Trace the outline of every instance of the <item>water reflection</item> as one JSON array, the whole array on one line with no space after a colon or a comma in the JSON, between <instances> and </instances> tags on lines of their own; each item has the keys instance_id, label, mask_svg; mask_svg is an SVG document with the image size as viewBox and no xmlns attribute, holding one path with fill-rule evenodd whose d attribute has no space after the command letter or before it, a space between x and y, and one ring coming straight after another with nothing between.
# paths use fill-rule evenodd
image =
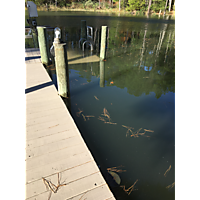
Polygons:
<instances>
[{"instance_id":1,"label":"water reflection","mask_svg":"<svg viewBox=\"0 0 200 200\"><path fill-rule=\"evenodd\" d=\"M149 30L149 23L144 30L137 31L128 29L124 30L120 30L120 26L114 28L110 27L107 42L106 61L92 64L93 66L91 72L89 63L70 66L71 71L78 81L72 81L76 85L71 85L72 97L73 101L78 105L73 107L75 113L82 109L86 112L78 118L74 117L79 127L88 146L92 151L96 161L100 166L101 171L108 182L110 187L117 199L174 199L174 171L175 167L174 160L174 94L175 90L174 31L168 29L170 25L165 24L161 30L157 31L153 31ZM91 85L86 88L82 88L84 92L76 92L76 87L78 87L78 82L83 80ZM112 165L124 165L126 172L122 173L110 167ZM93 117L86 119L86 113ZM112 180L118 180L117 185L112 182Z\"/></svg>"}]
</instances>

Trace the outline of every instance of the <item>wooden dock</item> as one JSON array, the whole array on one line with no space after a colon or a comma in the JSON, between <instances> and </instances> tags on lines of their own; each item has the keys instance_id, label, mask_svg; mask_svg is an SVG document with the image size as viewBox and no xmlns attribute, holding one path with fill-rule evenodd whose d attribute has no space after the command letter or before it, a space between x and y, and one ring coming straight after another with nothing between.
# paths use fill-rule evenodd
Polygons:
<instances>
[{"instance_id":1,"label":"wooden dock","mask_svg":"<svg viewBox=\"0 0 200 200\"><path fill-rule=\"evenodd\" d=\"M39 49L25 49L26 79L26 88L25 92L26 98L26 178L26 199L29 200L81 200L113 200L115 199L113 195L105 181L83 139L78 129L56 89L41 62Z\"/></svg>"}]
</instances>

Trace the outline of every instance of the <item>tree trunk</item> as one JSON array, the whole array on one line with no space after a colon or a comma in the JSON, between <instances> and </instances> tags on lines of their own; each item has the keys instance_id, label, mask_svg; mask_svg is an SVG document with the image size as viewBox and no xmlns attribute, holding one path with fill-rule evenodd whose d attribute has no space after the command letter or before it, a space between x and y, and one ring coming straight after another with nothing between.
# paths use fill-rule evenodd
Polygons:
<instances>
[{"instance_id":1,"label":"tree trunk","mask_svg":"<svg viewBox=\"0 0 200 200\"><path fill-rule=\"evenodd\" d=\"M164 13L164 17L165 15L167 6L168 0L166 0L166 3Z\"/></svg>"},{"instance_id":2,"label":"tree trunk","mask_svg":"<svg viewBox=\"0 0 200 200\"><path fill-rule=\"evenodd\" d=\"M100 7L101 3L100 5L100 0L99 1L99 10L100 8Z\"/></svg>"},{"instance_id":3,"label":"tree trunk","mask_svg":"<svg viewBox=\"0 0 200 200\"><path fill-rule=\"evenodd\" d=\"M169 13L171 10L171 6L172 0L169 0Z\"/></svg>"},{"instance_id":4,"label":"tree trunk","mask_svg":"<svg viewBox=\"0 0 200 200\"><path fill-rule=\"evenodd\" d=\"M152 0L149 0L148 12L146 13L149 15L151 4Z\"/></svg>"},{"instance_id":5,"label":"tree trunk","mask_svg":"<svg viewBox=\"0 0 200 200\"><path fill-rule=\"evenodd\" d=\"M119 0L119 12L121 8L120 9L121 5L120 7L121 1L122 0Z\"/></svg>"},{"instance_id":6,"label":"tree trunk","mask_svg":"<svg viewBox=\"0 0 200 200\"><path fill-rule=\"evenodd\" d=\"M139 69L140 69L142 62L145 49L145 39L147 30L145 30L143 41L142 50L140 60ZM151 1L152 0L150 0L150 1Z\"/></svg>"}]
</instances>

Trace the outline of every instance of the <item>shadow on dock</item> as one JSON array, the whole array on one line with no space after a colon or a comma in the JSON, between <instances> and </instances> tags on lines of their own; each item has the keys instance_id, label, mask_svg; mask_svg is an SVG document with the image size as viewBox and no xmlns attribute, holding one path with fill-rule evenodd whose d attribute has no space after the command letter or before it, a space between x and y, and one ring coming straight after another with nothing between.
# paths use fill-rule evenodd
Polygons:
<instances>
[{"instance_id":1,"label":"shadow on dock","mask_svg":"<svg viewBox=\"0 0 200 200\"><path fill-rule=\"evenodd\" d=\"M45 87L47 87L51 85L53 85L52 81L47 82L36 86L35 86L25 89L25 94L35 91L41 89Z\"/></svg>"}]
</instances>

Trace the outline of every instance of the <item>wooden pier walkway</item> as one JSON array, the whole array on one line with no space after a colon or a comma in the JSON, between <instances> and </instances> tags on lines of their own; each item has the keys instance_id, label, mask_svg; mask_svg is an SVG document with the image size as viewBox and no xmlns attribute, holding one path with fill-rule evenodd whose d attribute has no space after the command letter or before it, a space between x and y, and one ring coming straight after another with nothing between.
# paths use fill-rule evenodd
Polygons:
<instances>
[{"instance_id":1,"label":"wooden pier walkway","mask_svg":"<svg viewBox=\"0 0 200 200\"><path fill-rule=\"evenodd\" d=\"M26 79L26 88L25 92L26 98L26 178L26 200L66 200L68 199L73 200L113 200L115 199L98 168L80 133L66 107L41 62L39 49L31 48L33 49L25 49ZM55 186L59 186L56 190Z\"/></svg>"}]
</instances>

